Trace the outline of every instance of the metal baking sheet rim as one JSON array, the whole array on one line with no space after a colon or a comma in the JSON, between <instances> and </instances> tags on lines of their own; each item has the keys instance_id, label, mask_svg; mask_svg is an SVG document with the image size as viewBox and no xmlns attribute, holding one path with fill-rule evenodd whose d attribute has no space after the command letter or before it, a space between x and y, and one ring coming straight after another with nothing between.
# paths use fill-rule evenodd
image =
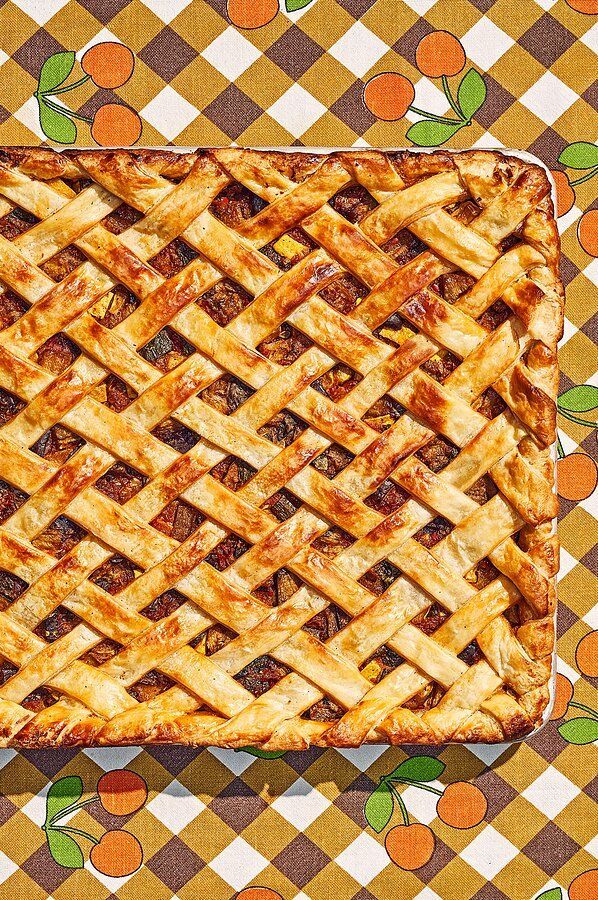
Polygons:
<instances>
[{"instance_id":1,"label":"metal baking sheet rim","mask_svg":"<svg viewBox=\"0 0 598 900\"><path fill-rule=\"evenodd\" d=\"M396 152L427 153L438 152L438 148L392 147L382 148L365 146L327 147L297 146L260 146L247 149L293 153L318 153L327 154L337 152L355 152L371 150L380 150L384 152ZM502 746L507 747L521 742L535 736L544 729L550 720L555 701L557 665L556 640L555 642L549 686L550 698L539 725L531 732L523 737L499 743L484 742L474 745L458 742L447 742L456 746L488 746L496 748ZM442 148L441 152L452 154L472 150L484 150L518 158L525 162L537 165L543 169L551 185L551 197L555 210L557 206L556 184L550 170L542 160L527 151L506 147L457 148ZM177 153L197 152L198 146L182 146L164 145L151 147L107 148L102 149L127 149L133 152L138 149L160 150ZM550 447L554 465L555 493L557 488L557 468L556 464L558 457L557 442ZM556 626L558 599L558 594L553 617L556 635ZM82 150L97 150L97 147L88 146L76 148ZM553 533L557 532L557 518L552 521ZM52 146L55 151L60 152L64 148ZM217 149L217 147L207 147L204 149ZM557 580L555 576L554 581L556 588Z\"/></svg>"}]
</instances>

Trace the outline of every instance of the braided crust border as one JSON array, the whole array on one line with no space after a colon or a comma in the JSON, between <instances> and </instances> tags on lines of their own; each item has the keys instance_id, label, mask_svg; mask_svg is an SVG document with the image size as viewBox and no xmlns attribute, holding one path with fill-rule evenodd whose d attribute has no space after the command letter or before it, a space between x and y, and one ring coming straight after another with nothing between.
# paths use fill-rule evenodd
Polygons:
<instances>
[{"instance_id":1,"label":"braided crust border","mask_svg":"<svg viewBox=\"0 0 598 900\"><path fill-rule=\"evenodd\" d=\"M251 703L251 715L238 715L235 726L215 713L170 711L158 701L125 711L107 721L75 701L65 699L32 716L9 701L0 699L0 740L5 746L37 748L155 743L180 743L197 746L241 747L251 743L268 751L380 743L502 742L523 737L539 725L548 703L554 645L555 579L558 568L558 545L551 520L555 517L554 466L549 447L555 438L558 371L556 348L563 326L564 295L558 272L560 246L545 169L493 151L425 154L428 175L455 166L470 195L482 204L489 231L522 196L540 198L532 211L525 214L522 232L526 248L533 248L528 262L521 260L522 272L534 267L534 282L512 284L507 277L504 296L535 342L524 363L518 360L495 386L528 430L519 445L519 455L499 457L491 471L493 478L526 523L520 532L519 549L515 544L504 550L502 562L512 581L499 579L501 591L483 590L479 596L496 617L484 632L482 650L496 671L503 670L502 655L517 669L511 683L519 683L518 692L489 690L487 699L464 719L458 713L479 689L478 673L461 677L459 694L443 700L443 711L433 709L423 716L395 705L376 686L337 723L319 722L282 714L272 727L267 704L258 699ZM6 148L1 152L20 173L42 180L87 178L94 169L117 179L130 166L130 151L55 151L43 148ZM202 159L222 167L251 187L251 154L259 153L273 174L280 170L284 151L223 150L178 153L158 150L134 150L137 172L183 180ZM327 163L333 168L338 162L375 195L377 177L384 179L390 155L377 151L332 153ZM499 612L524 595L531 615L517 630L517 649ZM368 329L377 318L378 289L364 301L361 321ZM423 495L422 473L406 468L403 479ZM507 169L517 171L516 190L505 189ZM367 235L374 242L385 226L382 216ZM325 245L326 222L313 227ZM483 442L476 437L467 445L484 452ZM475 287L471 292L469 315L475 315ZM287 691L294 689L294 675L285 678ZM268 235L268 219L263 215L263 232ZM517 419L511 416L509 426L517 430ZM10 169L2 167L2 185ZM520 493L516 491L517 482L526 482ZM424 155L406 151L405 158ZM412 694L421 687L416 677ZM292 701L281 694L280 704ZM423 640L419 652L427 650Z\"/></svg>"}]
</instances>

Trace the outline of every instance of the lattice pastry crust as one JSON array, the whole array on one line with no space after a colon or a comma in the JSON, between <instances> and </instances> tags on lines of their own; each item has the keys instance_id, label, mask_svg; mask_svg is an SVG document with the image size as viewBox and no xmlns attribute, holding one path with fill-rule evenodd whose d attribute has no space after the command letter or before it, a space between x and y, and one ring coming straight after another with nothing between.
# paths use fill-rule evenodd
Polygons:
<instances>
[{"instance_id":1,"label":"lattice pastry crust","mask_svg":"<svg viewBox=\"0 0 598 900\"><path fill-rule=\"evenodd\" d=\"M31 747L159 742L279 749L385 742L505 741L537 728L548 701L553 649L557 545L551 524L557 512L550 446L555 439L556 347L563 321L563 293L558 274L559 244L547 178L541 168L494 152L432 153L341 152L327 155L224 149L177 154L163 151L4 149L0 160L0 744Z\"/></svg>"}]
</instances>

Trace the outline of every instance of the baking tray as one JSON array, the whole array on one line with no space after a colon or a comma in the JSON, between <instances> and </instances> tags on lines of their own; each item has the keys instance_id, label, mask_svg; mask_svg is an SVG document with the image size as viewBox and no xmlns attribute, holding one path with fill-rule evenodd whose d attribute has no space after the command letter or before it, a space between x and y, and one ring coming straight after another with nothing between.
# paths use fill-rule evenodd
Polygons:
<instances>
[{"instance_id":1,"label":"baking tray","mask_svg":"<svg viewBox=\"0 0 598 900\"><path fill-rule=\"evenodd\" d=\"M547 166L538 158L527 151L504 147L444 148L389 147L385 148L364 146L342 147L253 146L248 149L294 153L327 154L338 152L355 152L371 150L379 150L386 152L431 153L440 151L449 154L465 152L469 149L476 150L484 150L518 158L525 162L536 165L543 169L551 186L551 197L555 211L557 203L556 188L553 176ZM497 747L519 743L539 733L546 725L550 719L555 700L556 670L556 646L553 653L551 676L549 684L550 698L539 725L529 734L500 744L489 742L481 742L482 745ZM173 153L192 153L197 151L198 147L165 145L154 147L136 146L131 148L103 147L104 151L112 149L141 150L161 150ZM555 490L557 472L556 463L558 456L556 441L550 448L554 464ZM95 145L75 148L79 150L99 150ZM552 534L556 533L557 519L552 522ZM557 603L556 603L553 617L556 628ZM52 146L53 151L60 152L65 148ZM556 575L554 580L556 588ZM462 742L449 742L457 744Z\"/></svg>"}]
</instances>

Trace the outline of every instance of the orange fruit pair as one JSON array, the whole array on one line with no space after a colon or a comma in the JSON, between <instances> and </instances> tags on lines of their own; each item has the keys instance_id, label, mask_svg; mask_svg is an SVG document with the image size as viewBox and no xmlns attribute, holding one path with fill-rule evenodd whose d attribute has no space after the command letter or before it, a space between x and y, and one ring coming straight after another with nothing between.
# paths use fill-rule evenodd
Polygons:
<instances>
[{"instance_id":1,"label":"orange fruit pair","mask_svg":"<svg viewBox=\"0 0 598 900\"><path fill-rule=\"evenodd\" d=\"M439 817L444 823L458 829L465 829L473 827L481 823L487 813L487 799L481 790L473 784L461 781L448 784L438 801L436 809Z\"/></svg>"},{"instance_id":2,"label":"orange fruit pair","mask_svg":"<svg viewBox=\"0 0 598 900\"><path fill-rule=\"evenodd\" d=\"M565 499L576 502L588 498L593 492L598 482L598 468L595 462L588 454L581 452L576 452L559 459L557 463L557 484L558 494Z\"/></svg>"},{"instance_id":3,"label":"orange fruit pair","mask_svg":"<svg viewBox=\"0 0 598 900\"><path fill-rule=\"evenodd\" d=\"M550 170L555 182L557 198L557 206L556 213L557 217L565 215L572 207L575 201L575 194L565 173L559 170Z\"/></svg>"},{"instance_id":4,"label":"orange fruit pair","mask_svg":"<svg viewBox=\"0 0 598 900\"><path fill-rule=\"evenodd\" d=\"M435 846L435 836L428 826L418 823L414 823L407 825L397 825L389 830L385 838L385 848L390 858L397 866L408 871L413 871L420 868L429 862L434 852Z\"/></svg>"},{"instance_id":5,"label":"orange fruit pair","mask_svg":"<svg viewBox=\"0 0 598 900\"><path fill-rule=\"evenodd\" d=\"M364 101L366 106L373 115L384 121L395 121L403 117L408 110L415 97L414 85L405 76L392 72L384 72L371 78L364 87Z\"/></svg>"},{"instance_id":6,"label":"orange fruit pair","mask_svg":"<svg viewBox=\"0 0 598 900\"><path fill-rule=\"evenodd\" d=\"M241 29L253 29L261 27L272 21L279 11L279 4L278 0L228 0L227 5L227 14L232 24Z\"/></svg>"},{"instance_id":7,"label":"orange fruit pair","mask_svg":"<svg viewBox=\"0 0 598 900\"><path fill-rule=\"evenodd\" d=\"M110 103L102 106L96 112L91 128L92 137L100 146L131 146L138 140L141 134L142 126L141 120L137 112L122 104Z\"/></svg>"},{"instance_id":8,"label":"orange fruit pair","mask_svg":"<svg viewBox=\"0 0 598 900\"><path fill-rule=\"evenodd\" d=\"M579 222L578 227L578 238L581 245L585 252L594 257L598 257L598 209L591 209L584 213Z\"/></svg>"},{"instance_id":9,"label":"orange fruit pair","mask_svg":"<svg viewBox=\"0 0 598 900\"><path fill-rule=\"evenodd\" d=\"M84 72L91 77L94 84L101 88L116 88L122 86L131 76L135 63L134 55L130 49L124 45L114 42L103 42L93 46L86 51L81 60L81 66Z\"/></svg>"},{"instance_id":10,"label":"orange fruit pair","mask_svg":"<svg viewBox=\"0 0 598 900\"><path fill-rule=\"evenodd\" d=\"M567 710L569 702L572 698L574 689L572 684L568 678L560 673L557 673L555 687L555 698L552 712L549 719L553 721L563 717Z\"/></svg>"},{"instance_id":11,"label":"orange fruit pair","mask_svg":"<svg viewBox=\"0 0 598 900\"><path fill-rule=\"evenodd\" d=\"M139 868L143 860L143 853L141 845L137 838L129 832L122 830L112 830L105 833L101 838L98 843L93 846L90 853L90 860L92 864L99 872L112 877L123 877L131 874Z\"/></svg>"},{"instance_id":12,"label":"orange fruit pair","mask_svg":"<svg viewBox=\"0 0 598 900\"><path fill-rule=\"evenodd\" d=\"M143 778L136 773L125 769L108 771L100 777L97 786L97 791L100 802L106 811L117 816L122 816L132 814L141 808L147 800L148 793L147 786Z\"/></svg>"},{"instance_id":13,"label":"orange fruit pair","mask_svg":"<svg viewBox=\"0 0 598 900\"><path fill-rule=\"evenodd\" d=\"M576 649L575 656L577 667L583 674L589 677L598 677L598 631L592 631L583 637L578 644Z\"/></svg>"},{"instance_id":14,"label":"orange fruit pair","mask_svg":"<svg viewBox=\"0 0 598 900\"><path fill-rule=\"evenodd\" d=\"M432 78L457 75L465 66L466 58L464 48L458 39L452 34L446 31L438 30L426 35L419 43L416 50L416 62L418 69L425 75Z\"/></svg>"}]
</instances>

